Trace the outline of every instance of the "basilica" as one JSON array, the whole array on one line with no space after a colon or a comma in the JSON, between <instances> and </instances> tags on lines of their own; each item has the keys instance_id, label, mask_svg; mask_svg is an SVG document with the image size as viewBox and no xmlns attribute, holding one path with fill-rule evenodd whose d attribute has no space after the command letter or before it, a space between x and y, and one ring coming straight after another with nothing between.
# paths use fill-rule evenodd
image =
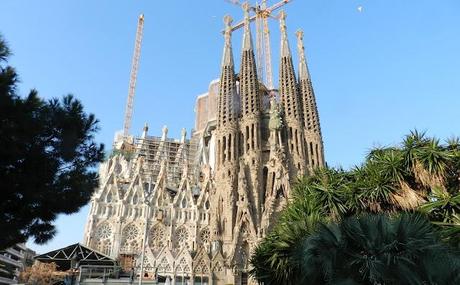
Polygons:
<instances>
[{"instance_id":1,"label":"basilica","mask_svg":"<svg viewBox=\"0 0 460 285\"><path fill-rule=\"evenodd\" d=\"M122 267L135 269L152 278L168 278L172 284L256 284L248 275L250 255L257 244L270 230L290 196L291 186L298 178L325 164L322 138L315 96L305 56L302 31L297 31L298 68L296 74L289 44L285 13L281 12L279 20L281 37L278 89L266 87L259 79L251 33L249 11L245 9L242 46L239 55L239 71L235 67L232 46L232 18L225 16L224 44L220 78L211 82L208 91L196 99L196 116L194 129L189 136L184 128L178 139L169 138L167 126L161 132L161 136L150 135L146 124L140 137L115 137L113 154L100 167L100 184L92 199L85 230L84 244L118 260Z\"/></svg>"}]
</instances>

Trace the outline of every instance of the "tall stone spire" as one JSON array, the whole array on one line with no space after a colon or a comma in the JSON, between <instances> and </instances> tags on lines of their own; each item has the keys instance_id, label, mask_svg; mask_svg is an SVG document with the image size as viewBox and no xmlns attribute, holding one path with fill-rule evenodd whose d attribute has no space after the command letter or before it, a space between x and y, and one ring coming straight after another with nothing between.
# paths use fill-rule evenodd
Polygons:
<instances>
[{"instance_id":1,"label":"tall stone spire","mask_svg":"<svg viewBox=\"0 0 460 285\"><path fill-rule=\"evenodd\" d=\"M297 37L297 45L299 56L299 90L302 103L303 118L306 152L310 169L319 166L324 166L324 155L322 138L318 112L316 102L315 96L307 64L303 41L303 31L299 29L296 33Z\"/></svg>"},{"instance_id":2,"label":"tall stone spire","mask_svg":"<svg viewBox=\"0 0 460 285\"><path fill-rule=\"evenodd\" d=\"M297 176L305 174L304 146L303 145L304 139L301 119L302 119L300 98L299 98L295 73L287 35L286 24L286 15L284 11L281 11L280 16L281 43L279 81L279 91L281 98L281 102L284 109L286 125L287 125L287 143L289 152L288 155L292 164L290 175L291 179L296 179Z\"/></svg>"},{"instance_id":3,"label":"tall stone spire","mask_svg":"<svg viewBox=\"0 0 460 285\"><path fill-rule=\"evenodd\" d=\"M260 114L261 102L260 104L259 84L257 76L257 70L251 36L249 16L249 6L247 2L243 4L243 7L245 16L244 19L244 29L241 60L240 75L240 90L241 114L243 118L248 117L252 120L258 118ZM253 139L257 140L256 136L252 135ZM258 143L256 140L254 143Z\"/></svg>"},{"instance_id":4,"label":"tall stone spire","mask_svg":"<svg viewBox=\"0 0 460 285\"><path fill-rule=\"evenodd\" d=\"M218 111L218 127L222 127L230 123L235 123L238 116L238 103L236 93L236 82L231 41L231 35L232 31L231 28L232 18L227 15L224 17L225 29L224 37L225 39L221 69L221 78L219 88Z\"/></svg>"},{"instance_id":5,"label":"tall stone spire","mask_svg":"<svg viewBox=\"0 0 460 285\"><path fill-rule=\"evenodd\" d=\"M239 130L238 126L239 112L239 103L236 86L236 80L231 43L231 37L232 29L231 27L232 19L229 15L224 17L225 28L224 39L225 39L221 69L221 75L219 84L218 105L216 136L216 170L215 177L221 181L220 187L222 191L217 194L212 196L211 203L211 211L217 220L213 224L214 240L218 240L224 244L232 241L235 210L235 202L233 198L236 196L238 167L239 163Z\"/></svg>"},{"instance_id":6,"label":"tall stone spire","mask_svg":"<svg viewBox=\"0 0 460 285\"><path fill-rule=\"evenodd\" d=\"M279 83L279 92L281 96L284 109L285 107L286 120L290 120L299 121L301 118L300 109L300 105L296 86L296 82L295 73L287 36L286 25L285 18L286 20L286 15L284 11L281 11L280 16L281 44L281 58L280 62Z\"/></svg>"},{"instance_id":7,"label":"tall stone spire","mask_svg":"<svg viewBox=\"0 0 460 285\"><path fill-rule=\"evenodd\" d=\"M244 51L253 49L251 33L250 29L249 10L249 6L248 2L244 2L242 6L244 13L244 26L243 43L242 50Z\"/></svg>"},{"instance_id":8,"label":"tall stone spire","mask_svg":"<svg viewBox=\"0 0 460 285\"><path fill-rule=\"evenodd\" d=\"M247 215L252 215L251 219L257 221L260 214L261 202L261 198L262 194L258 192L262 173L260 160L261 146L261 96L259 90L259 85L256 62L254 52L250 27L249 10L249 5L246 1L242 6L244 11L244 29L242 47L241 63L239 77L241 117L239 125L240 129L241 151L241 159L245 161L240 164L239 176L243 173L251 176L244 177L247 181L247 185L244 186L248 193L250 202L254 205L253 211ZM259 227L256 221L256 228L260 228ZM239 177L239 183L242 181ZM241 222L237 220L236 223Z\"/></svg>"}]
</instances>

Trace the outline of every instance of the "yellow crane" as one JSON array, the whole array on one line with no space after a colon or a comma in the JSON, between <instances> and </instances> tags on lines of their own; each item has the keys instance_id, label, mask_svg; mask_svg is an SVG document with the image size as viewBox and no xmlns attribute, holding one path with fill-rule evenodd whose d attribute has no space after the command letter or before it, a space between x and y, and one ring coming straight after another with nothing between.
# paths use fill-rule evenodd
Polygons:
<instances>
[{"instance_id":1,"label":"yellow crane","mask_svg":"<svg viewBox=\"0 0 460 285\"><path fill-rule=\"evenodd\" d=\"M262 0L261 5L250 6L250 9L256 14L250 17L250 21L256 21L256 56L258 64L258 74L261 81L265 83L266 87L270 90L274 90L273 80L271 58L270 36L270 32L268 24L268 18L273 18L277 19L277 17L272 15L273 12L293 0L282 0L267 8L267 0ZM244 21L241 21L232 27L232 31L236 30L244 26ZM242 7L242 3L238 0L226 0L226 1Z\"/></svg>"},{"instance_id":2,"label":"yellow crane","mask_svg":"<svg viewBox=\"0 0 460 285\"><path fill-rule=\"evenodd\" d=\"M128 137L131 125L133 110L133 106L137 77L141 47L142 40L143 36L144 16L145 15L141 14L138 19L134 51L132 61L130 77L128 93L124 119L123 136L125 139Z\"/></svg>"}]
</instances>

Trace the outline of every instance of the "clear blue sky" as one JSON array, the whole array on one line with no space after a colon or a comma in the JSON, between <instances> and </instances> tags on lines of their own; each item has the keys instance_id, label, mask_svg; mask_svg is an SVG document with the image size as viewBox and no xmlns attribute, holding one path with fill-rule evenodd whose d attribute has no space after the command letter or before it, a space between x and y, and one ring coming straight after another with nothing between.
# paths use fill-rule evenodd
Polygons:
<instances>
[{"instance_id":1,"label":"clear blue sky","mask_svg":"<svg viewBox=\"0 0 460 285\"><path fill-rule=\"evenodd\" d=\"M121 129L127 92L137 18L141 12L145 14L145 28L135 105L132 132L140 134L144 122L149 122L151 133L159 134L163 125L168 125L171 136L179 137L181 127L193 128L195 96L206 91L210 80L218 77L223 41L220 31L222 27L222 16L227 13L238 19L242 16L240 9L222 0L178 1L115 1L111 0L47 1L3 0L0 6L0 31L7 40L14 54L9 63L16 67L21 79L20 91L24 94L31 88L36 88L43 97L49 98L72 93L82 100L87 111L95 113L100 122L101 130L97 138L110 148L115 131ZM442 138L460 134L459 114L460 98L460 0L308 0L295 0L285 7L291 46L295 55L295 30L300 27L304 29L306 50L319 108L328 165L348 167L360 163L371 146L396 143L412 129L417 128ZM29 245L40 253L81 240L88 207L84 207L80 213L70 216L60 216L57 222L59 234L45 246ZM278 24L272 23L273 60L277 71L279 43ZM241 31L234 35L235 60L238 68Z\"/></svg>"}]
</instances>

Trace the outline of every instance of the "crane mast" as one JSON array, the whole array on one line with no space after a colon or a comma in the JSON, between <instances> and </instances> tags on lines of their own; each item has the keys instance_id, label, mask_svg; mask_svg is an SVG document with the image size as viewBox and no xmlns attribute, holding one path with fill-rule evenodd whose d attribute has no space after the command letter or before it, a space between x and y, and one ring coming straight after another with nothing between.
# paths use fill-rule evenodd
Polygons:
<instances>
[{"instance_id":1,"label":"crane mast","mask_svg":"<svg viewBox=\"0 0 460 285\"><path fill-rule=\"evenodd\" d=\"M137 77L141 47L142 40L143 36L144 16L145 15L141 14L138 19L134 51L131 68L129 85L127 101L126 106L124 120L123 135L124 139L128 137L131 125L133 110L133 106Z\"/></svg>"}]
</instances>

